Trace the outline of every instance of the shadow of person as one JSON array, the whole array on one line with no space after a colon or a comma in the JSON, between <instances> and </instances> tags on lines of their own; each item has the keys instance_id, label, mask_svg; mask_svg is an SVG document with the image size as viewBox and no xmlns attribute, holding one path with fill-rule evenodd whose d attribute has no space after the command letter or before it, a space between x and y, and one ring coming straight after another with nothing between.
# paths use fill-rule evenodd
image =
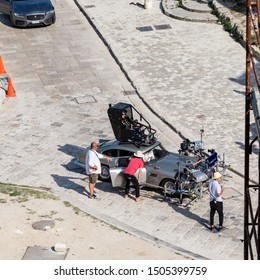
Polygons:
<instances>
[{"instance_id":1,"label":"shadow of person","mask_svg":"<svg viewBox=\"0 0 260 280\"><path fill-rule=\"evenodd\" d=\"M98 181L95 186L95 189L100 190L100 191L110 193L121 195L122 191L124 191L124 188L118 187L112 187L112 184L109 182Z\"/></svg>"},{"instance_id":2,"label":"shadow of person","mask_svg":"<svg viewBox=\"0 0 260 280\"><path fill-rule=\"evenodd\" d=\"M57 174L51 174L51 175L53 179L59 187L66 189L74 190L76 192L80 194L85 196L89 196L89 185L88 176L83 177L69 176L61 176ZM112 187L111 183L99 181L96 184L95 189L105 193L106 192L112 194L117 194L122 196L122 191L124 191L124 189L122 188L118 188Z\"/></svg>"},{"instance_id":3,"label":"shadow of person","mask_svg":"<svg viewBox=\"0 0 260 280\"><path fill-rule=\"evenodd\" d=\"M190 209L186 208L179 207L178 205L171 203L168 204L173 208L175 212L180 214L190 219L195 221L199 224L208 229L208 223L209 223L208 219L206 219L197 215L197 214L191 212Z\"/></svg>"},{"instance_id":4,"label":"shadow of person","mask_svg":"<svg viewBox=\"0 0 260 280\"><path fill-rule=\"evenodd\" d=\"M86 191L86 187L88 186L88 179L87 177L83 178L81 177L65 176L61 176L57 174L51 174L51 175L53 179L59 187L66 189L70 189L73 190L78 193L84 195L88 195L88 191Z\"/></svg>"}]
</instances>

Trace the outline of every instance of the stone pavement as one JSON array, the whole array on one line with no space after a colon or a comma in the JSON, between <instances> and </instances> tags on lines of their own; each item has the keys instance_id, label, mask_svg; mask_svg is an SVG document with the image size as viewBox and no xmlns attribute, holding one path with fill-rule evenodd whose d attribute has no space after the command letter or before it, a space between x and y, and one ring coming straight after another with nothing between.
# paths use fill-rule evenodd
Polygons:
<instances>
[{"instance_id":1,"label":"stone pavement","mask_svg":"<svg viewBox=\"0 0 260 280\"><path fill-rule=\"evenodd\" d=\"M199 139L201 127L205 130L204 140L209 148L214 148L221 153L225 153L225 157L235 170L243 175L244 148L243 150L244 134L245 51L245 50L224 31L222 26L218 24L210 24L175 20L163 14L160 8L161 1L154 1L152 10L146 10L134 5L129 5L129 1L110 1L109 6L101 1L95 0L89 1L79 0L86 13L100 33L117 58L133 85L137 90L143 100L159 115L184 136L191 139ZM250 176L256 178L257 170L257 164L252 163L252 169L255 173ZM140 28L150 26L150 31L140 32ZM257 147L253 150L257 154ZM256 131L252 131L253 136ZM170 14L171 10L166 11Z\"/></svg>"},{"instance_id":2,"label":"stone pavement","mask_svg":"<svg viewBox=\"0 0 260 280\"><path fill-rule=\"evenodd\" d=\"M158 131L158 137L169 150L177 151L182 136L195 140L200 139L200 128L205 130L204 140L207 146L225 154L226 159L238 173L243 173L245 50L225 32L219 24L178 21L163 14L159 1L154 0L152 10L145 10L124 0L110 1L92 0L56 1L57 21L55 25L40 29L18 29L10 28L7 17L2 16L0 51L17 93L17 98L6 100L1 106L0 132L1 142L0 169L1 181L47 188L60 197L92 215L126 231L195 259L243 259L243 179L232 172L225 184L225 231L213 235L206 227L209 216L208 195L184 208L162 200L161 194L143 189L144 202L139 204L132 200L124 201L121 189L112 189L110 183L97 183L98 200L88 200L84 189L86 185L85 176L72 162L77 151L94 140L113 137L106 113L109 103L130 102L140 110ZM103 42L98 37L91 27L96 29ZM84 14L80 13L75 2Z\"/></svg>"}]
</instances>

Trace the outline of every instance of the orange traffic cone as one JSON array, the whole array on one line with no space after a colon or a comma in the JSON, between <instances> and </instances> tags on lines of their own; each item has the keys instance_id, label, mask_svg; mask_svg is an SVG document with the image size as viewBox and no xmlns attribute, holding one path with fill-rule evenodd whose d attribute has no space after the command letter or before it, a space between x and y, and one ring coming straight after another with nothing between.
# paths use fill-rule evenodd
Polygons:
<instances>
[{"instance_id":1,"label":"orange traffic cone","mask_svg":"<svg viewBox=\"0 0 260 280\"><path fill-rule=\"evenodd\" d=\"M0 57L0 74L5 74L6 73L2 59L1 55Z\"/></svg>"},{"instance_id":2,"label":"orange traffic cone","mask_svg":"<svg viewBox=\"0 0 260 280\"><path fill-rule=\"evenodd\" d=\"M12 84L11 78L8 78L8 88L6 93L6 97L14 97L16 96L15 91Z\"/></svg>"}]
</instances>

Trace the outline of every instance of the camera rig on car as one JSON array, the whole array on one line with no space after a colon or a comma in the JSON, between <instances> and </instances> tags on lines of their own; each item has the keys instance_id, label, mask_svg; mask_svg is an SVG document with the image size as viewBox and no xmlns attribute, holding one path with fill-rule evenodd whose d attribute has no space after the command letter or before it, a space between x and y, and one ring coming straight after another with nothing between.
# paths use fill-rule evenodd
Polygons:
<instances>
[{"instance_id":1,"label":"camera rig on car","mask_svg":"<svg viewBox=\"0 0 260 280\"><path fill-rule=\"evenodd\" d=\"M153 144L156 140L155 134L156 130L152 128L150 124L137 109L130 104L120 102L114 105L109 104L108 113L109 118L115 137L117 140L123 143L128 142L132 143L138 147L142 146L148 146Z\"/></svg>"},{"instance_id":2,"label":"camera rig on car","mask_svg":"<svg viewBox=\"0 0 260 280\"><path fill-rule=\"evenodd\" d=\"M180 145L179 154L181 155L195 157L196 161L186 166L183 170L179 169L176 175L175 180L174 187L170 189L166 189L166 194L170 195L170 197L178 195L180 204L182 204L183 196L188 196L193 200L201 197L203 193L203 189L207 189L207 185L208 181L212 179L213 175L216 171L220 172L223 177L227 176L226 172L229 168L231 166L225 163L225 156L223 153L223 159L221 159L217 152L213 149L208 149L206 153L205 149L205 145L202 139L204 129L200 129L201 137L200 141L191 141L186 138Z\"/></svg>"}]
</instances>

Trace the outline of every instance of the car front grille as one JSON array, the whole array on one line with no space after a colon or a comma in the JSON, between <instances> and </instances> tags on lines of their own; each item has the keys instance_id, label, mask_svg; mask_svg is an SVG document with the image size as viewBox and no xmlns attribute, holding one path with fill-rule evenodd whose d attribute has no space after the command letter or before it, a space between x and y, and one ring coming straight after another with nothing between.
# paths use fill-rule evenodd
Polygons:
<instances>
[{"instance_id":1,"label":"car front grille","mask_svg":"<svg viewBox=\"0 0 260 280\"><path fill-rule=\"evenodd\" d=\"M31 15L27 16L27 20L33 20L31 21L36 20L40 20L44 19L44 16L46 15L42 14L37 14L35 15Z\"/></svg>"}]
</instances>

